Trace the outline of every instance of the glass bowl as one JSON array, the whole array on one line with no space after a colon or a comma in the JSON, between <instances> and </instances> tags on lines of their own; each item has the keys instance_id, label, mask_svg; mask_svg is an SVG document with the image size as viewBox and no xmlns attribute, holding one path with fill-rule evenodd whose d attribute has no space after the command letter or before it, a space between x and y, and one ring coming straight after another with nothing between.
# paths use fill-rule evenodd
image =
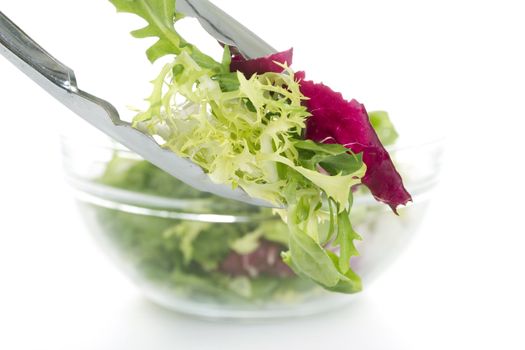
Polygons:
<instances>
[{"instance_id":1,"label":"glass bowl","mask_svg":"<svg viewBox=\"0 0 525 350\"><path fill-rule=\"evenodd\" d=\"M354 296L327 292L313 283L295 276L280 260L280 252L286 249L287 228L269 209L252 206L196 191L161 171L118 144L96 134L86 137L84 127L82 132L69 132L62 139L63 161L68 180L75 190L77 202L87 227L100 245L127 276L131 278L147 298L160 305L176 311L204 317L223 318L272 318L311 314L333 308L352 300ZM356 194L352 211L354 228L364 238L356 244L361 255L352 258L352 265L363 281L364 289L396 258L416 231L427 209L431 193L437 182L441 162L442 142L436 141L405 147L392 148L390 152L413 198L413 203L399 209L399 216L395 216L387 206L377 202L361 188Z\"/></svg>"}]
</instances>

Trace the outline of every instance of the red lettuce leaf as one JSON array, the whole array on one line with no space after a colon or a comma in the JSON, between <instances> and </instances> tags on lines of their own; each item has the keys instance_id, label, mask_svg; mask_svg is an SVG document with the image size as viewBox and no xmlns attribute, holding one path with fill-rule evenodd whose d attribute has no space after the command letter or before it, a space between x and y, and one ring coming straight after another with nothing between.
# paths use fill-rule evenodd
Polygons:
<instances>
[{"instance_id":1,"label":"red lettuce leaf","mask_svg":"<svg viewBox=\"0 0 525 350\"><path fill-rule=\"evenodd\" d=\"M404 187L401 177L397 171L388 153L384 148L370 122L365 107L355 100L346 101L341 94L334 91L325 85L305 80L301 80L301 91L308 99L304 103L312 115L307 121L305 138L324 143L336 143L341 144L350 149L355 153L362 153L364 162L368 168L362 180L363 184L368 187L376 199L389 205L395 213L398 205L403 205L412 200L410 195Z\"/></svg>"},{"instance_id":2,"label":"red lettuce leaf","mask_svg":"<svg viewBox=\"0 0 525 350\"><path fill-rule=\"evenodd\" d=\"M230 71L234 72L239 71L249 78L256 73L260 74L268 72L274 72L279 73L283 71L283 68L274 62L278 62L289 66L292 64L293 48L289 49L289 50L259 58L247 60L241 55L237 53L233 54L230 66Z\"/></svg>"},{"instance_id":3,"label":"red lettuce leaf","mask_svg":"<svg viewBox=\"0 0 525 350\"><path fill-rule=\"evenodd\" d=\"M248 254L244 255L231 251L225 259L221 262L219 270L233 276L247 276L254 277L260 275L279 277L289 277L294 275L292 271L281 259L281 253L285 248L275 243L264 240L261 240L260 244L256 250Z\"/></svg>"},{"instance_id":4,"label":"red lettuce leaf","mask_svg":"<svg viewBox=\"0 0 525 350\"><path fill-rule=\"evenodd\" d=\"M367 167L366 173L362 180L363 184L367 186L376 199L389 205L395 213L398 205L404 205L412 199L405 187L388 153L381 143L370 122L368 115L364 106L355 100L348 101L343 98L342 94L334 91L325 85L306 80L304 72L296 72L296 78L300 81L301 93L309 99L305 101L305 105L312 115L307 121L305 138L318 142L342 144L353 152L363 154L363 160ZM290 50L264 57L246 61L241 55L233 55L231 71L240 71L248 77L255 73L274 72L281 72L282 68L273 62L275 61L291 65L293 52L291 48Z\"/></svg>"}]
</instances>

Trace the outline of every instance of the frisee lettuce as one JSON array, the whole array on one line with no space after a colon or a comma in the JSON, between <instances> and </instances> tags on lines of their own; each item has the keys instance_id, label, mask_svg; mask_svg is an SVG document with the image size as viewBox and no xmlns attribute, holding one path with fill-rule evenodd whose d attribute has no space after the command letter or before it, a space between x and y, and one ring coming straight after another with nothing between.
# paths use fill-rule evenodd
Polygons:
<instances>
[{"instance_id":1,"label":"frisee lettuce","mask_svg":"<svg viewBox=\"0 0 525 350\"><path fill-rule=\"evenodd\" d=\"M347 293L361 291L361 280L350 268L350 258L357 254L353 241L361 238L352 228L349 218L352 201L352 187L360 183L366 171L361 155L352 153L342 146L317 143L304 140L305 123L310 114L304 105L305 98L293 71L287 65L282 65L283 73L267 72L246 77L240 72L230 72L230 49L226 46L221 63L203 53L179 35L173 24L184 16L175 13L175 2L171 0L110 0L120 12L134 13L148 22L147 27L131 32L136 38L154 37L159 40L145 52L151 61L167 55L174 55L173 61L165 65L153 83L153 90L148 100L150 107L136 116L133 126L160 138L162 146L183 157L190 159L203 168L214 182L241 188L250 195L287 208L277 210L289 228L288 251L283 254L283 260L299 275L310 279L330 290Z\"/></svg>"}]
</instances>

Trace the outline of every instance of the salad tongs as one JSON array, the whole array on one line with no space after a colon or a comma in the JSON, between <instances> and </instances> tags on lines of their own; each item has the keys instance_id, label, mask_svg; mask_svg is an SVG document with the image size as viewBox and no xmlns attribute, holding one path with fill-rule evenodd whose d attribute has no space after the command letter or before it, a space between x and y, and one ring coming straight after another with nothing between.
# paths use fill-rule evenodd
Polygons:
<instances>
[{"instance_id":1,"label":"salad tongs","mask_svg":"<svg viewBox=\"0 0 525 350\"><path fill-rule=\"evenodd\" d=\"M86 121L129 149L163 170L187 184L199 190L212 193L224 197L260 206L272 206L268 202L250 197L240 188L233 189L230 185L213 183L200 167L189 160L179 157L174 153L161 147L152 137L134 128L127 122L121 120L115 107L106 101L79 89L73 71L48 53L27 35L0 11L0 53L4 56L35 82L59 101ZM206 0L177 0L177 11L198 19L203 27L219 41L229 45L235 45L246 58L258 57L274 53L274 49L227 14Z\"/></svg>"}]
</instances>

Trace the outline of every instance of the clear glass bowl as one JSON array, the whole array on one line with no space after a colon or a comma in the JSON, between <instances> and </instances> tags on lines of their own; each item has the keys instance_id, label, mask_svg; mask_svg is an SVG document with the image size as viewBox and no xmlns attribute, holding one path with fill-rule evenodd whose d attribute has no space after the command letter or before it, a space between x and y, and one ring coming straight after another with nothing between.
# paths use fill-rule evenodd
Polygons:
<instances>
[{"instance_id":1,"label":"clear glass bowl","mask_svg":"<svg viewBox=\"0 0 525 350\"><path fill-rule=\"evenodd\" d=\"M68 180L74 188L81 213L89 230L104 249L150 300L170 309L198 316L220 318L271 318L310 314L336 307L350 300L353 296L328 292L312 283L294 276L280 260L279 253L285 249L286 226L270 210L228 200L194 190L172 178L121 146L99 135L86 137L84 132L70 132L62 140L63 159ZM391 154L413 198L413 203L399 210L399 216L395 216L388 207L377 202L367 193L357 192L352 212L354 227L363 239L356 244L361 255L353 258L352 266L362 278L365 289L400 253L419 226L427 209L431 192L437 182L441 162L442 142L436 141L412 146L391 149Z\"/></svg>"}]
</instances>

